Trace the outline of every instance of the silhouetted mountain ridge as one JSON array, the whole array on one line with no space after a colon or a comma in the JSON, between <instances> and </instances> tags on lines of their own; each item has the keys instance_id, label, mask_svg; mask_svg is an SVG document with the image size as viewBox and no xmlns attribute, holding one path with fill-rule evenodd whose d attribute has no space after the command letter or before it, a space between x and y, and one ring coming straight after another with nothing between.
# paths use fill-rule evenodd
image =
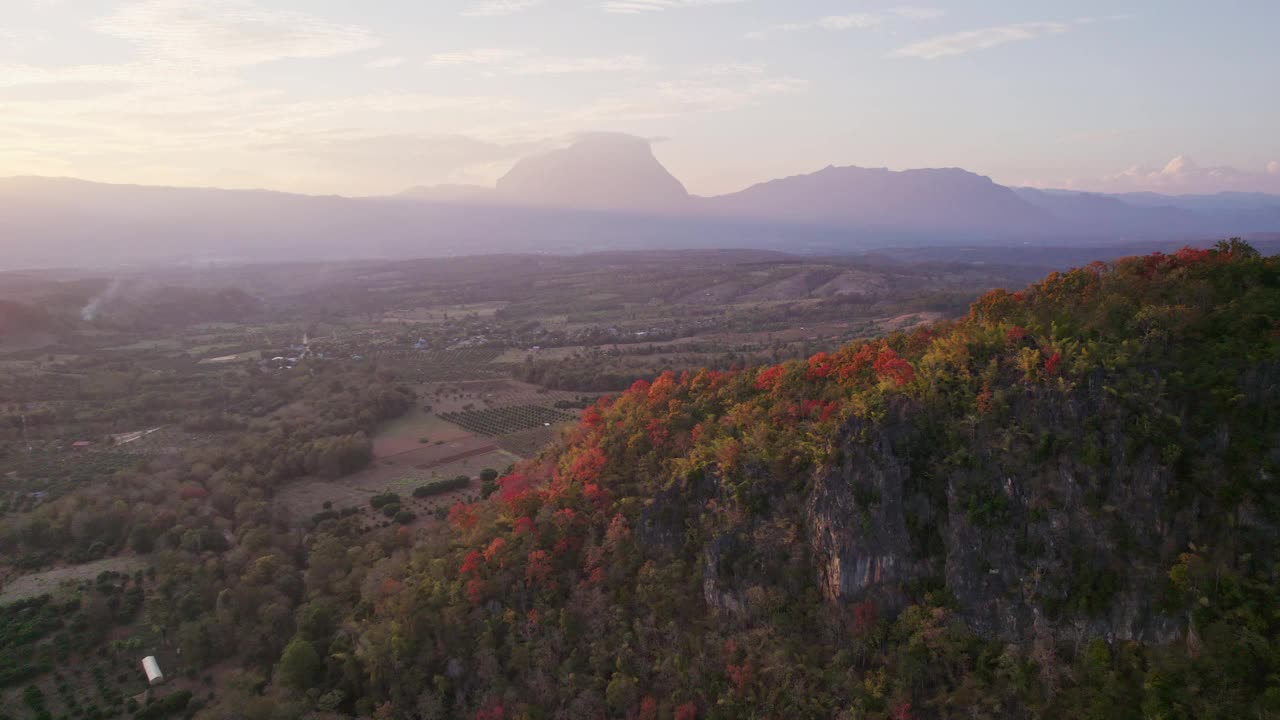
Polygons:
<instances>
[{"instance_id":1,"label":"silhouetted mountain ridge","mask_svg":"<svg viewBox=\"0 0 1280 720\"><path fill-rule=\"evenodd\" d=\"M224 261L417 257L501 252L575 253L606 250L735 247L825 253L901 247L976 245L1105 245L1146 241L1192 242L1280 230L1280 197L1247 193L1201 196L1111 195L1004 187L983 176L958 168L902 170L831 166L815 172L765 182L719 197L695 197L658 161L648 140L617 134L592 134L565 147L521 160L492 188L470 185L421 186L391 197L312 196L270 191L113 185L62 178L0 178L0 238L5 239L4 267Z\"/></svg>"},{"instance_id":2,"label":"silhouetted mountain ridge","mask_svg":"<svg viewBox=\"0 0 1280 720\"><path fill-rule=\"evenodd\" d=\"M917 230L986 231L1003 234L1022 231L1042 231L1053 223L1051 215L1020 198L1017 194L985 177L957 168L892 171L885 168L838 167L830 166L817 172L765 182L732 194L708 199L704 202L717 213L804 223L890 228L910 227Z\"/></svg>"}]
</instances>

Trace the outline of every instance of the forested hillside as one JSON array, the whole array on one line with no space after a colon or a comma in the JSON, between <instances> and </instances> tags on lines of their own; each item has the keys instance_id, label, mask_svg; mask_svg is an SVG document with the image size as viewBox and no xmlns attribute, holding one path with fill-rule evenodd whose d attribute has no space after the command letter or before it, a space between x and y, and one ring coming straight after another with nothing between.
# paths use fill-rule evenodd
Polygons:
<instances>
[{"instance_id":1,"label":"forested hillside","mask_svg":"<svg viewBox=\"0 0 1280 720\"><path fill-rule=\"evenodd\" d=\"M236 371L165 357L137 366L127 345L74 358L42 351L3 386L11 396L37 399L11 405L0 456L12 490L0 522L0 588L18 601L0 603L0 718L196 717L217 720L376 718L678 718L1280 718L1280 490L1280 261L1233 240L1213 249L1135 257L1052 275L1020 292L988 292L959 320L922 326L778 365L664 374L590 406L556 443L504 474L486 470L475 486L415 520L408 495L350 493L301 512L284 499L301 486L395 468L379 447L431 454L459 452L436 444L447 428L387 436L387 426L430 421L423 403L470 402L410 381L395 356L363 358L382 344L319 345L291 371L265 359ZM80 575L80 586L16 595L45 573ZM147 691L137 661L159 655L170 684ZM420 490L433 497L471 482L451 473Z\"/></svg>"},{"instance_id":2,"label":"forested hillside","mask_svg":"<svg viewBox=\"0 0 1280 720\"><path fill-rule=\"evenodd\" d=\"M1280 505L1275 478L1280 457L1280 258L1265 258L1234 241L1212 250L1140 257L1055 274L1021 292L992 292L977 301L966 319L776 366L656 378L596 406L562 444L503 479L489 501L453 507L450 533L418 546L347 619L323 628L303 625L285 653L285 682L317 696L389 717L884 718L989 717L1263 718L1280 714L1280 595L1275 554ZM340 573L328 565L324 583L308 583L312 602L346 603ZM354 651L361 677L348 677Z\"/></svg>"}]
</instances>

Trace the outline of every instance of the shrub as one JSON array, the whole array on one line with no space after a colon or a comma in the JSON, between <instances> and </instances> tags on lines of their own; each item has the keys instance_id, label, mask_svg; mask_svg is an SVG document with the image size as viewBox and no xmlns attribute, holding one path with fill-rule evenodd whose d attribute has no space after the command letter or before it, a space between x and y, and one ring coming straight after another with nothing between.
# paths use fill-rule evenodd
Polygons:
<instances>
[{"instance_id":1,"label":"shrub","mask_svg":"<svg viewBox=\"0 0 1280 720\"><path fill-rule=\"evenodd\" d=\"M326 520L335 519L339 517L339 513L332 510L326 510L312 516L312 522L318 524Z\"/></svg>"},{"instance_id":2,"label":"shrub","mask_svg":"<svg viewBox=\"0 0 1280 720\"><path fill-rule=\"evenodd\" d=\"M422 498L436 495L467 487L470 483L470 478L464 475L460 475L450 480L435 481L419 487L414 490L413 495L416 498Z\"/></svg>"},{"instance_id":3,"label":"shrub","mask_svg":"<svg viewBox=\"0 0 1280 720\"><path fill-rule=\"evenodd\" d=\"M381 509L385 506L391 504L399 504L401 499L399 495L395 493L383 493L385 494L374 495L370 501L371 506L376 509Z\"/></svg>"},{"instance_id":4,"label":"shrub","mask_svg":"<svg viewBox=\"0 0 1280 720\"><path fill-rule=\"evenodd\" d=\"M186 709L193 694L188 690L183 690L154 701L149 697L147 706L134 714L135 720L159 720Z\"/></svg>"}]
</instances>

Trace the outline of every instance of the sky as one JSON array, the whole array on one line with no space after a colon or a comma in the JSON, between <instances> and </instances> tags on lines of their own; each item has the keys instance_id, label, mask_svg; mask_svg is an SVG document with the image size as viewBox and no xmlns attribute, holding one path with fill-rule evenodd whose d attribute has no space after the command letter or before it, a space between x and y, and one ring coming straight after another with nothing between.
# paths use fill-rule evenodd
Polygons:
<instances>
[{"instance_id":1,"label":"sky","mask_svg":"<svg viewBox=\"0 0 1280 720\"><path fill-rule=\"evenodd\" d=\"M582 132L624 132L652 139L657 157L695 194L717 194L835 164L894 168L963 167L1005 184L1107 191L1151 190L1174 193L1255 190L1280 193L1280 3L1275 0L949 0L565 0L0 0L0 175L49 175L144 184L265 188L300 192L370 195L441 183L491 184L522 156L563 145Z\"/></svg>"}]
</instances>

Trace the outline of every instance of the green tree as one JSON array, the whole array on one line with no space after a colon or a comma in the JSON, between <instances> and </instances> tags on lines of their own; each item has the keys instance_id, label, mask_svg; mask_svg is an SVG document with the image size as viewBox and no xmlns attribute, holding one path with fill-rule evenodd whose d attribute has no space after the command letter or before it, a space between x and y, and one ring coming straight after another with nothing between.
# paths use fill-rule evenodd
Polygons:
<instances>
[{"instance_id":1,"label":"green tree","mask_svg":"<svg viewBox=\"0 0 1280 720\"><path fill-rule=\"evenodd\" d=\"M322 667L322 660L312 644L300 637L295 637L284 650L277 668L278 677L286 684L295 689L304 690L313 686Z\"/></svg>"},{"instance_id":2,"label":"green tree","mask_svg":"<svg viewBox=\"0 0 1280 720\"><path fill-rule=\"evenodd\" d=\"M497 481L499 474L497 470L490 468L485 468L480 472L479 477L481 481L481 496L486 499L498 489Z\"/></svg>"}]
</instances>

